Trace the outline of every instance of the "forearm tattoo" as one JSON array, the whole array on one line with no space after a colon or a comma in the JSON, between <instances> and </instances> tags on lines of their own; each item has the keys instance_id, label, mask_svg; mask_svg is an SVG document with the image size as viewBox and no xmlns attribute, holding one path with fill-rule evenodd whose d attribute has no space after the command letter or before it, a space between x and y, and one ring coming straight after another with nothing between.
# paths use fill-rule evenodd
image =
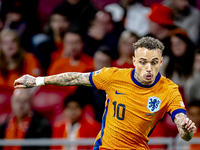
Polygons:
<instances>
[{"instance_id":1,"label":"forearm tattoo","mask_svg":"<svg viewBox=\"0 0 200 150\"><path fill-rule=\"evenodd\" d=\"M183 128L185 127L180 124L184 121L184 119L188 117L184 114L182 113L181 113L180 113L175 116L175 120L174 120L176 124L181 137L183 139L187 141L188 141L193 137L193 133L188 131L186 128Z\"/></svg>"},{"instance_id":2,"label":"forearm tattoo","mask_svg":"<svg viewBox=\"0 0 200 150\"><path fill-rule=\"evenodd\" d=\"M91 86L89 79L89 77L90 73L84 73L68 72L70 73L66 73L50 76L45 77L44 80L45 85L52 85L67 86L71 86L80 85Z\"/></svg>"}]
</instances>

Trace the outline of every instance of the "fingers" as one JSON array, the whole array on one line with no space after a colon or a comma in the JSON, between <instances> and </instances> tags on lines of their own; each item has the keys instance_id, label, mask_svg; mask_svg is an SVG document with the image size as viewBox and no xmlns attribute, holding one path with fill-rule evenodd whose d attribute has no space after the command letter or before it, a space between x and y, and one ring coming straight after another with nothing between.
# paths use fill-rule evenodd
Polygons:
<instances>
[{"instance_id":1,"label":"fingers","mask_svg":"<svg viewBox=\"0 0 200 150\"><path fill-rule=\"evenodd\" d=\"M189 118L185 118L183 122L182 121L181 126L183 126L184 127L187 123L189 120Z\"/></svg>"},{"instance_id":2,"label":"fingers","mask_svg":"<svg viewBox=\"0 0 200 150\"><path fill-rule=\"evenodd\" d=\"M188 131L191 132L195 132L196 130L196 128L195 123L193 123L188 127Z\"/></svg>"},{"instance_id":3,"label":"fingers","mask_svg":"<svg viewBox=\"0 0 200 150\"><path fill-rule=\"evenodd\" d=\"M15 85L14 88L17 89L23 89L27 87L23 85L18 84L20 85Z\"/></svg>"},{"instance_id":4,"label":"fingers","mask_svg":"<svg viewBox=\"0 0 200 150\"><path fill-rule=\"evenodd\" d=\"M195 132L196 131L196 127L194 122L191 122L193 121L188 118L185 118L183 122L181 123L182 127L190 132Z\"/></svg>"},{"instance_id":5,"label":"fingers","mask_svg":"<svg viewBox=\"0 0 200 150\"><path fill-rule=\"evenodd\" d=\"M16 88L16 85L18 88L19 86L17 86L17 85L22 85L25 84L23 82L24 81L24 77L25 75L17 79L14 81L14 88ZM20 86L20 87L22 87Z\"/></svg>"},{"instance_id":6,"label":"fingers","mask_svg":"<svg viewBox=\"0 0 200 150\"><path fill-rule=\"evenodd\" d=\"M20 78L14 81L14 86L19 85L23 85L23 80Z\"/></svg>"}]
</instances>

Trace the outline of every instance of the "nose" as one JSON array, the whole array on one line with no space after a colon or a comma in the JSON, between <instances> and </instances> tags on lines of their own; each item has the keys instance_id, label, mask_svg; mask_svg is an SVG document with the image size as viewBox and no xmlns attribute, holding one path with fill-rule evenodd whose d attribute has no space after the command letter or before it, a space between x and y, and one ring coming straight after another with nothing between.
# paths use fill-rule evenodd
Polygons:
<instances>
[{"instance_id":1,"label":"nose","mask_svg":"<svg viewBox=\"0 0 200 150\"><path fill-rule=\"evenodd\" d=\"M149 63L147 63L146 67L146 71L149 72L151 72L152 68L151 70L151 64Z\"/></svg>"}]
</instances>

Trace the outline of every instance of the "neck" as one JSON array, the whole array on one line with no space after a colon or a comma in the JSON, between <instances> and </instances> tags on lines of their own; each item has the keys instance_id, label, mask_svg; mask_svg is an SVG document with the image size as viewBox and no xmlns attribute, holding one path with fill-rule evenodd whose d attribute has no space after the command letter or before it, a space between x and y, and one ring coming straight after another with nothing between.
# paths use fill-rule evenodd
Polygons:
<instances>
[{"instance_id":1,"label":"neck","mask_svg":"<svg viewBox=\"0 0 200 150\"><path fill-rule=\"evenodd\" d=\"M24 117L17 117L17 122L20 123L24 121L24 119L28 116Z\"/></svg>"},{"instance_id":2,"label":"neck","mask_svg":"<svg viewBox=\"0 0 200 150\"><path fill-rule=\"evenodd\" d=\"M15 68L15 64L14 60L10 57L8 59L7 57L8 67L10 70L11 70Z\"/></svg>"},{"instance_id":3,"label":"neck","mask_svg":"<svg viewBox=\"0 0 200 150\"><path fill-rule=\"evenodd\" d=\"M144 85L151 85L154 81L153 79L153 81L149 83L142 81L136 71L135 69L134 77L138 82Z\"/></svg>"},{"instance_id":4,"label":"neck","mask_svg":"<svg viewBox=\"0 0 200 150\"><path fill-rule=\"evenodd\" d=\"M53 37L54 39L54 41L61 42L59 41L63 41L62 40L59 33L54 33Z\"/></svg>"}]
</instances>

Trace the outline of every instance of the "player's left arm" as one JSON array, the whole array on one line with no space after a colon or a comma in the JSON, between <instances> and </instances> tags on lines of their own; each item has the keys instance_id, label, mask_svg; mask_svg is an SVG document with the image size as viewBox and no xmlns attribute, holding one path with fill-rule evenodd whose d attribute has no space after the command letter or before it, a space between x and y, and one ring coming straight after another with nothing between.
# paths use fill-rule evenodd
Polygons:
<instances>
[{"instance_id":1,"label":"player's left arm","mask_svg":"<svg viewBox=\"0 0 200 150\"><path fill-rule=\"evenodd\" d=\"M183 113L179 113L175 115L175 119L174 120L176 124L180 135L183 140L187 141L191 140L196 129L195 123L191 120Z\"/></svg>"}]
</instances>

